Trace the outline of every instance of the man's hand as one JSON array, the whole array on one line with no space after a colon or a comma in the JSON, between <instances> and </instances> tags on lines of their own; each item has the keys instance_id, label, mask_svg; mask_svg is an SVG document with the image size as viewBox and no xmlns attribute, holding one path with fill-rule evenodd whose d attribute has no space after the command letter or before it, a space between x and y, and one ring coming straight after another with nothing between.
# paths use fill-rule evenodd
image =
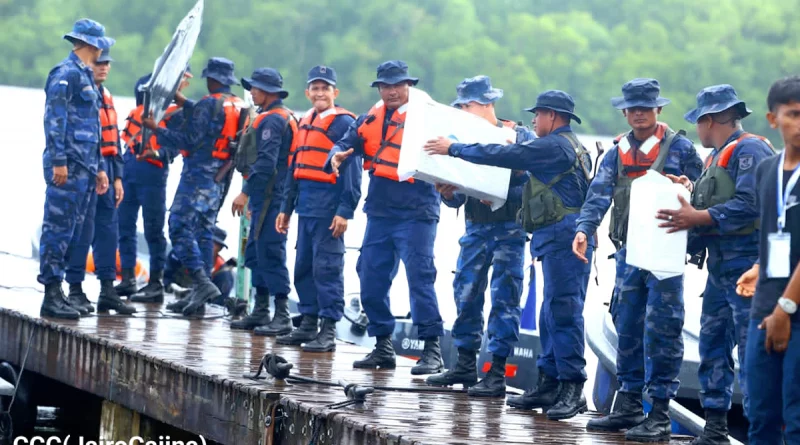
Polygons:
<instances>
[{"instance_id":1,"label":"man's hand","mask_svg":"<svg viewBox=\"0 0 800 445\"><path fill-rule=\"evenodd\" d=\"M339 168L344 161L346 159L354 152L354 148L350 148L350 149L344 152L339 152L335 154L331 159L330 163L332 171L338 178L339 174Z\"/></svg>"},{"instance_id":2,"label":"man's hand","mask_svg":"<svg viewBox=\"0 0 800 445\"><path fill-rule=\"evenodd\" d=\"M96 176L96 191L98 195L102 195L108 192L109 186L109 179L105 171L99 171Z\"/></svg>"},{"instance_id":3,"label":"man's hand","mask_svg":"<svg viewBox=\"0 0 800 445\"><path fill-rule=\"evenodd\" d=\"M455 191L457 190L457 187L453 185L441 183L434 184L436 189L444 198L449 200L453 199Z\"/></svg>"},{"instance_id":4,"label":"man's hand","mask_svg":"<svg viewBox=\"0 0 800 445\"><path fill-rule=\"evenodd\" d=\"M588 260L585 255L588 246L587 237L585 233L581 232L577 232L573 241L572 248L573 252L577 258L584 262L584 263L588 264Z\"/></svg>"},{"instance_id":5,"label":"man's hand","mask_svg":"<svg viewBox=\"0 0 800 445\"><path fill-rule=\"evenodd\" d=\"M438 138L427 141L423 147L426 152L430 155L449 155L449 149L452 143L450 139L440 136Z\"/></svg>"},{"instance_id":6,"label":"man's hand","mask_svg":"<svg viewBox=\"0 0 800 445\"><path fill-rule=\"evenodd\" d=\"M485 205L491 207L493 204L493 202L486 200L481 200L480 202Z\"/></svg>"},{"instance_id":7,"label":"man's hand","mask_svg":"<svg viewBox=\"0 0 800 445\"><path fill-rule=\"evenodd\" d=\"M285 213L281 212L277 217L275 223L275 228L277 233L283 234L287 234L290 227L290 216Z\"/></svg>"},{"instance_id":8,"label":"man's hand","mask_svg":"<svg viewBox=\"0 0 800 445\"><path fill-rule=\"evenodd\" d=\"M755 292L759 274L759 264L754 264L751 268L743 274L741 276L737 281L736 293L741 296L747 298L753 297Z\"/></svg>"},{"instance_id":9,"label":"man's hand","mask_svg":"<svg viewBox=\"0 0 800 445\"><path fill-rule=\"evenodd\" d=\"M334 216L332 223L328 229L333 231L332 235L334 238L338 238L346 232L348 224L348 220L340 216Z\"/></svg>"},{"instance_id":10,"label":"man's hand","mask_svg":"<svg viewBox=\"0 0 800 445\"><path fill-rule=\"evenodd\" d=\"M115 207L118 208L122 201L124 196L124 191L121 179L115 178L114 185L113 183L115 194Z\"/></svg>"},{"instance_id":11,"label":"man's hand","mask_svg":"<svg viewBox=\"0 0 800 445\"><path fill-rule=\"evenodd\" d=\"M142 161L148 159L160 160L160 155L159 151L154 150L150 148L147 148L140 154L136 156L137 161Z\"/></svg>"},{"instance_id":12,"label":"man's hand","mask_svg":"<svg viewBox=\"0 0 800 445\"><path fill-rule=\"evenodd\" d=\"M694 227L704 225L704 221L703 212L694 209L691 204L684 199L682 195L677 195L682 206L677 210L672 210L662 209L657 212L656 219L668 221L660 224L659 227L668 229L667 233L672 233L693 228Z\"/></svg>"},{"instance_id":13,"label":"man's hand","mask_svg":"<svg viewBox=\"0 0 800 445\"><path fill-rule=\"evenodd\" d=\"M666 177L674 183L680 184L684 186L690 193L693 192L693 184L691 180L683 174L679 177L671 174L666 174Z\"/></svg>"},{"instance_id":14,"label":"man's hand","mask_svg":"<svg viewBox=\"0 0 800 445\"><path fill-rule=\"evenodd\" d=\"M245 210L246 204L247 206L248 196L244 193L240 193L234 200L232 204L232 213L234 217L243 215Z\"/></svg>"},{"instance_id":15,"label":"man's hand","mask_svg":"<svg viewBox=\"0 0 800 445\"><path fill-rule=\"evenodd\" d=\"M142 119L142 125L147 128L153 131L156 131L158 127L156 122L150 117L147 117Z\"/></svg>"},{"instance_id":16,"label":"man's hand","mask_svg":"<svg viewBox=\"0 0 800 445\"><path fill-rule=\"evenodd\" d=\"M791 321L790 316L779 307L776 307L772 314L763 319L762 323L757 327L760 329L766 329L767 332L764 346L768 354L773 352L782 353L786 351L791 334Z\"/></svg>"},{"instance_id":17,"label":"man's hand","mask_svg":"<svg viewBox=\"0 0 800 445\"><path fill-rule=\"evenodd\" d=\"M53 183L59 187L65 184L67 180L68 176L68 170L67 166L53 166Z\"/></svg>"}]
</instances>

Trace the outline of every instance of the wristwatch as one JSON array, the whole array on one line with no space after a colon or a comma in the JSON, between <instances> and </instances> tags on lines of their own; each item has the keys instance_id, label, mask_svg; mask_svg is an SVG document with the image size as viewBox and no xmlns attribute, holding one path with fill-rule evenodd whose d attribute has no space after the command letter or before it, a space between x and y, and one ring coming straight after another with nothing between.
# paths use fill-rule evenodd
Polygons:
<instances>
[{"instance_id":1,"label":"wristwatch","mask_svg":"<svg viewBox=\"0 0 800 445\"><path fill-rule=\"evenodd\" d=\"M797 304L790 299L784 297L780 297L778 301L778 306L779 304L783 311L790 315L794 314L797 310Z\"/></svg>"}]
</instances>

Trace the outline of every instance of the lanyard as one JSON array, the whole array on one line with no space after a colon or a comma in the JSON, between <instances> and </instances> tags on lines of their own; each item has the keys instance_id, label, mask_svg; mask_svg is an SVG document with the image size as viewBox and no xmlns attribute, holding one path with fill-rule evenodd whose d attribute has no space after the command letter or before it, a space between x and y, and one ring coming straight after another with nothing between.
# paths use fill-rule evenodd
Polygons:
<instances>
[{"instance_id":1,"label":"lanyard","mask_svg":"<svg viewBox=\"0 0 800 445\"><path fill-rule=\"evenodd\" d=\"M789 180L785 192L783 189L783 178L784 170L783 168L785 156L785 150L781 152L780 161L778 165L777 180L777 202L778 220L777 224L779 233L783 232L786 222L786 203L788 200L789 196L800 178L800 164L795 168Z\"/></svg>"}]
</instances>

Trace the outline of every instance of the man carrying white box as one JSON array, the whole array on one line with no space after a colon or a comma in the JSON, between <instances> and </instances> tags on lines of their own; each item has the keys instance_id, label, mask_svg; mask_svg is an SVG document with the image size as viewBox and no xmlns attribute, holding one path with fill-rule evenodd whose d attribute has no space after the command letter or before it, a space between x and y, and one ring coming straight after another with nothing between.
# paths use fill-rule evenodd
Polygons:
<instances>
[{"instance_id":1,"label":"man carrying white box","mask_svg":"<svg viewBox=\"0 0 800 445\"><path fill-rule=\"evenodd\" d=\"M502 207L493 211L489 202L457 192L454 185L436 184L445 204L453 209L465 206L466 232L459 241L461 249L453 285L458 316L453 324L452 335L458 350L458 360L456 366L441 374L428 377L426 381L429 385L438 386L463 385L471 396L505 397L505 364L519 338L520 318L520 300L522 292L526 234L517 220L517 214L521 206L522 187L528 178L527 172L516 172L511 178L508 199ZM457 88L458 97L451 105L483 118L492 125L515 129L517 144L535 139L535 135L527 128L496 117L494 103L503 96L503 90L492 87L490 77L477 76L462 81ZM488 286L491 290L492 307L488 321L488 349L492 356L492 365L484 379L478 382L476 357L480 349L482 339L484 296ZM493 270L489 286L488 272L490 265Z\"/></svg>"},{"instance_id":2,"label":"man carrying white box","mask_svg":"<svg viewBox=\"0 0 800 445\"><path fill-rule=\"evenodd\" d=\"M522 409L543 408L551 420L569 419L588 408L582 390L586 378L584 352L583 318L582 313L591 268L572 255L571 246L577 216L588 189L591 169L591 158L570 127L571 119L580 124L580 118L574 114L574 101L570 95L562 91L550 90L539 95L535 106L526 110L534 113L533 126L539 139L520 144L468 144L454 143L443 137L429 141L424 148L431 154L449 155L474 163L509 168L524 168L531 176L523 191L522 222L523 228L532 234L531 253L533 257L541 259L544 276L544 295L539 328L542 353L538 358L539 378L537 387L520 396L510 397L507 404ZM590 259L595 245L593 241L586 254Z\"/></svg>"},{"instance_id":3,"label":"man carrying white box","mask_svg":"<svg viewBox=\"0 0 800 445\"><path fill-rule=\"evenodd\" d=\"M382 63L377 70L377 79L370 86L377 87L381 98L366 114L360 116L331 150L325 166L326 171L338 174L343 162L358 162L357 158L364 157L363 168L371 173L364 211L367 215L367 224L357 266L361 288L361 302L369 321L368 334L377 338L375 349L363 359L354 362L354 368L395 368L395 354L391 339L395 326L395 320L390 308L389 293L392 282L396 254L403 262L406 270L410 296L412 321L425 345L421 358L410 372L415 375L440 373L444 368L439 341L444 332L434 287L436 275L433 251L440 210L441 197L432 184L412 179L400 181L397 171L407 112L410 87L417 84L418 78L409 77L407 63L395 60ZM348 158L355 153L354 159Z\"/></svg>"}]
</instances>

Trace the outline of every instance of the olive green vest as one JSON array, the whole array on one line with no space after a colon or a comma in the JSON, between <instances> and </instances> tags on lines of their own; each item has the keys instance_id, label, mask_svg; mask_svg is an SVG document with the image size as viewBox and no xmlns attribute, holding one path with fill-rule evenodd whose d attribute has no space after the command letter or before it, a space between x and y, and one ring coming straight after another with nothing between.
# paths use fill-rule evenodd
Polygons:
<instances>
[{"instance_id":1,"label":"olive green vest","mask_svg":"<svg viewBox=\"0 0 800 445\"><path fill-rule=\"evenodd\" d=\"M580 207L566 207L559 195L552 191L552 187L557 183L577 170L581 170L588 181L590 177L589 168L583 163L584 157L588 156L588 152L582 145L575 134L571 132L566 132L559 134L568 140L576 155L576 159L570 169L555 176L552 180L545 184L532 175L523 190L522 205L519 218L524 229L530 233L541 228L551 225L560 221L569 214L580 213Z\"/></svg>"},{"instance_id":2,"label":"olive green vest","mask_svg":"<svg viewBox=\"0 0 800 445\"><path fill-rule=\"evenodd\" d=\"M611 220L609 226L609 236L618 251L625 244L627 236L627 229L630 210L630 197L631 185L637 178L629 177L625 172L622 158L618 152L618 157L617 168L618 172L616 182L614 186L612 199L613 205L611 212ZM667 128L664 138L659 145L659 152L655 160L649 169L662 174L667 159L670 147L676 136L686 134L683 130L676 132L670 128ZM618 144L614 148L619 151ZM624 137L628 137L627 133Z\"/></svg>"},{"instance_id":3,"label":"olive green vest","mask_svg":"<svg viewBox=\"0 0 800 445\"><path fill-rule=\"evenodd\" d=\"M710 160L709 164L695 184L692 196L692 206L698 210L705 210L709 208L726 202L734 197L736 189L735 181L726 169L727 165L721 165L720 160L728 150L733 151L741 140L757 136L745 133L738 139L717 152ZM735 232L727 233L725 235L746 235L752 233L760 227L760 220L756 219L750 224ZM699 232L705 235L721 235L719 228L698 228ZM774 148L768 143L773 152Z\"/></svg>"}]
</instances>

